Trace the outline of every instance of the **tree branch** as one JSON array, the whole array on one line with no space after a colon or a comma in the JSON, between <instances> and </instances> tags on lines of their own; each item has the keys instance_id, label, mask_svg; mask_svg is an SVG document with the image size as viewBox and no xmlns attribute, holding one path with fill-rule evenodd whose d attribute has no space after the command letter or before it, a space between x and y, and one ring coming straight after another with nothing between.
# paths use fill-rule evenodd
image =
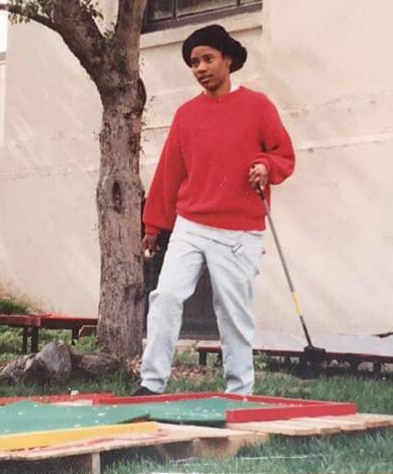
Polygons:
<instances>
[{"instance_id":1,"label":"tree branch","mask_svg":"<svg viewBox=\"0 0 393 474\"><path fill-rule=\"evenodd\" d=\"M105 39L102 35L93 17L93 12L86 7L81 0L57 0L53 4L53 8L49 16L45 16L31 9L27 9L29 2L25 3L14 3L0 4L0 10L7 11L13 15L17 15L28 20L32 20L45 26L56 32L60 35L71 51L79 60L81 64L97 85L105 62Z\"/></svg>"},{"instance_id":2,"label":"tree branch","mask_svg":"<svg viewBox=\"0 0 393 474\"><path fill-rule=\"evenodd\" d=\"M10 0L9 4L0 4L0 9L40 23L57 32L62 38L70 50L77 58L96 85L102 98L111 90L112 91L128 88L130 81L135 82L139 88L143 88L139 76L139 47L143 16L147 0L118 0L118 16L114 34L112 39L108 39L101 33L95 20L100 14L96 9L92 0L54 0L46 17L39 9L29 8L41 3L37 0L22 2L18 0Z\"/></svg>"},{"instance_id":3,"label":"tree branch","mask_svg":"<svg viewBox=\"0 0 393 474\"><path fill-rule=\"evenodd\" d=\"M57 0L54 6L53 15L53 21L57 26L57 30L71 51L77 58L96 84L97 84L106 60L106 44L105 40L93 18L92 13L85 8L79 0Z\"/></svg>"},{"instance_id":4,"label":"tree branch","mask_svg":"<svg viewBox=\"0 0 393 474\"><path fill-rule=\"evenodd\" d=\"M143 17L146 6L147 0L141 0L137 1L133 0L118 0L118 11L117 22L115 27L114 40L115 46L124 51L124 54L132 61L135 52L139 52L140 34L142 26Z\"/></svg>"},{"instance_id":5,"label":"tree branch","mask_svg":"<svg viewBox=\"0 0 393 474\"><path fill-rule=\"evenodd\" d=\"M56 32L58 32L57 25L49 18L39 14L35 14L31 13L27 16L24 12L23 6L19 5L4 4L0 4L0 11L6 11L14 15L18 15L24 18L29 19L36 22L41 24L51 29Z\"/></svg>"}]
</instances>

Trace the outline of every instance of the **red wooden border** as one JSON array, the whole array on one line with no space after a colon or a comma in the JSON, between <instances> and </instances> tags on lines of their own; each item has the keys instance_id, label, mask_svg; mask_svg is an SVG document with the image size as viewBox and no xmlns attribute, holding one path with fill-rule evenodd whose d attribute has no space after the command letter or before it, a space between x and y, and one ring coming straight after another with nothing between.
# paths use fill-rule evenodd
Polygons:
<instances>
[{"instance_id":1,"label":"red wooden border","mask_svg":"<svg viewBox=\"0 0 393 474\"><path fill-rule=\"evenodd\" d=\"M226 421L229 423L240 423L256 421L269 421L305 417L338 416L354 414L357 412L356 405L353 403L340 403L326 402L322 404L309 405L288 406L254 409L226 410Z\"/></svg>"},{"instance_id":2,"label":"red wooden border","mask_svg":"<svg viewBox=\"0 0 393 474\"><path fill-rule=\"evenodd\" d=\"M108 393L84 393L82 394L78 394L72 395L68 394L54 395L32 396L1 397L0 398L0 406L8 404L15 403L23 401L32 401L42 403L48 403L69 402L81 400L91 400L93 404L96 399L101 399L103 396L109 400L115 395Z\"/></svg>"},{"instance_id":3,"label":"red wooden border","mask_svg":"<svg viewBox=\"0 0 393 474\"><path fill-rule=\"evenodd\" d=\"M151 396L129 397L98 397L93 400L93 404L136 404L164 402L187 400L195 400L204 398L217 397L234 400L267 403L281 405L276 407L270 407L235 409L226 411L226 421L229 423L239 423L255 421L268 421L301 417L336 416L355 414L357 411L356 404L351 403L295 399L291 399L280 397L250 396L244 396L219 392L202 392L198 393L189 393L167 394Z\"/></svg>"},{"instance_id":4,"label":"red wooden border","mask_svg":"<svg viewBox=\"0 0 393 474\"><path fill-rule=\"evenodd\" d=\"M98 397L92 402L95 404L129 404L152 403L168 402L186 400L191 400L198 399L207 398L215 396L223 396L227 398L228 394L224 394L220 392L198 392L194 393L184 393L164 394L149 396L135 396L113 397L114 396L106 397L105 395L102 397ZM243 397L238 398L243 401L244 397Z\"/></svg>"}]
</instances>

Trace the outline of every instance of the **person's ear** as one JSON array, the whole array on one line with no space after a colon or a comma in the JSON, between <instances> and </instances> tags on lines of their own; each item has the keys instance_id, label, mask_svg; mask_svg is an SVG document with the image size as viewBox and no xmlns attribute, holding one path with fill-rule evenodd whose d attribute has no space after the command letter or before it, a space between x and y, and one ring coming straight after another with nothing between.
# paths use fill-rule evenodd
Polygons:
<instances>
[{"instance_id":1,"label":"person's ear","mask_svg":"<svg viewBox=\"0 0 393 474\"><path fill-rule=\"evenodd\" d=\"M230 70L231 66L233 62L233 58L227 55L224 55L223 57L225 62L227 65L229 72Z\"/></svg>"}]
</instances>

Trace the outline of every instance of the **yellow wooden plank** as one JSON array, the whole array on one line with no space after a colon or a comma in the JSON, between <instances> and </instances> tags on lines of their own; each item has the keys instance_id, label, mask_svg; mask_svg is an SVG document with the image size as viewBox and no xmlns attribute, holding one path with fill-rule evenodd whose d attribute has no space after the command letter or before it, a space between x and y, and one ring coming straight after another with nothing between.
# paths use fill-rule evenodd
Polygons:
<instances>
[{"instance_id":1,"label":"yellow wooden plank","mask_svg":"<svg viewBox=\"0 0 393 474\"><path fill-rule=\"evenodd\" d=\"M52 446L64 443L101 436L109 436L124 433L132 433L136 435L141 434L158 432L158 424L154 422L142 422L136 423L89 427L77 428L62 430L57 430L38 432L12 434L0 436L0 445L2 451L16 450L41 447Z\"/></svg>"},{"instance_id":2,"label":"yellow wooden plank","mask_svg":"<svg viewBox=\"0 0 393 474\"><path fill-rule=\"evenodd\" d=\"M158 423L158 432L135 435L131 433L106 434L102 436L98 436L47 447L16 451L0 452L0 458L5 454L7 460L15 461L20 460L28 461L38 460L45 461L58 458L83 456L89 454L125 449L133 447L154 446L164 455L172 458L197 456L210 457L229 457L235 455L241 447L251 444L265 442L268 438L267 434L198 426L183 425L175 425Z\"/></svg>"},{"instance_id":3,"label":"yellow wooden plank","mask_svg":"<svg viewBox=\"0 0 393 474\"><path fill-rule=\"evenodd\" d=\"M169 443L180 443L191 442L196 438L193 436L174 436L164 433L160 429L158 432L148 433L124 433L108 435L103 435L52 446L30 449L14 451L0 452L0 457L5 454L8 460L27 460L31 461L80 456L88 454L96 453L133 448L139 448L149 446L154 446Z\"/></svg>"}]
</instances>

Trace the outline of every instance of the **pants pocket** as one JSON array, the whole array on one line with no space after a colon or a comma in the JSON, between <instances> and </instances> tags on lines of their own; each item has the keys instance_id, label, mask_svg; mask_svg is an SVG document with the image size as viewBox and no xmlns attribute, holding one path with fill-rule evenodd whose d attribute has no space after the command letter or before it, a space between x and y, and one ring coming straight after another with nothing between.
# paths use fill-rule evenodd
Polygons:
<instances>
[{"instance_id":1,"label":"pants pocket","mask_svg":"<svg viewBox=\"0 0 393 474\"><path fill-rule=\"evenodd\" d=\"M257 235L245 233L241 241L241 246L235 253L239 261L249 276L251 278L252 278L258 275L260 271L260 265L261 257L264 251L264 244L262 235Z\"/></svg>"}]
</instances>

